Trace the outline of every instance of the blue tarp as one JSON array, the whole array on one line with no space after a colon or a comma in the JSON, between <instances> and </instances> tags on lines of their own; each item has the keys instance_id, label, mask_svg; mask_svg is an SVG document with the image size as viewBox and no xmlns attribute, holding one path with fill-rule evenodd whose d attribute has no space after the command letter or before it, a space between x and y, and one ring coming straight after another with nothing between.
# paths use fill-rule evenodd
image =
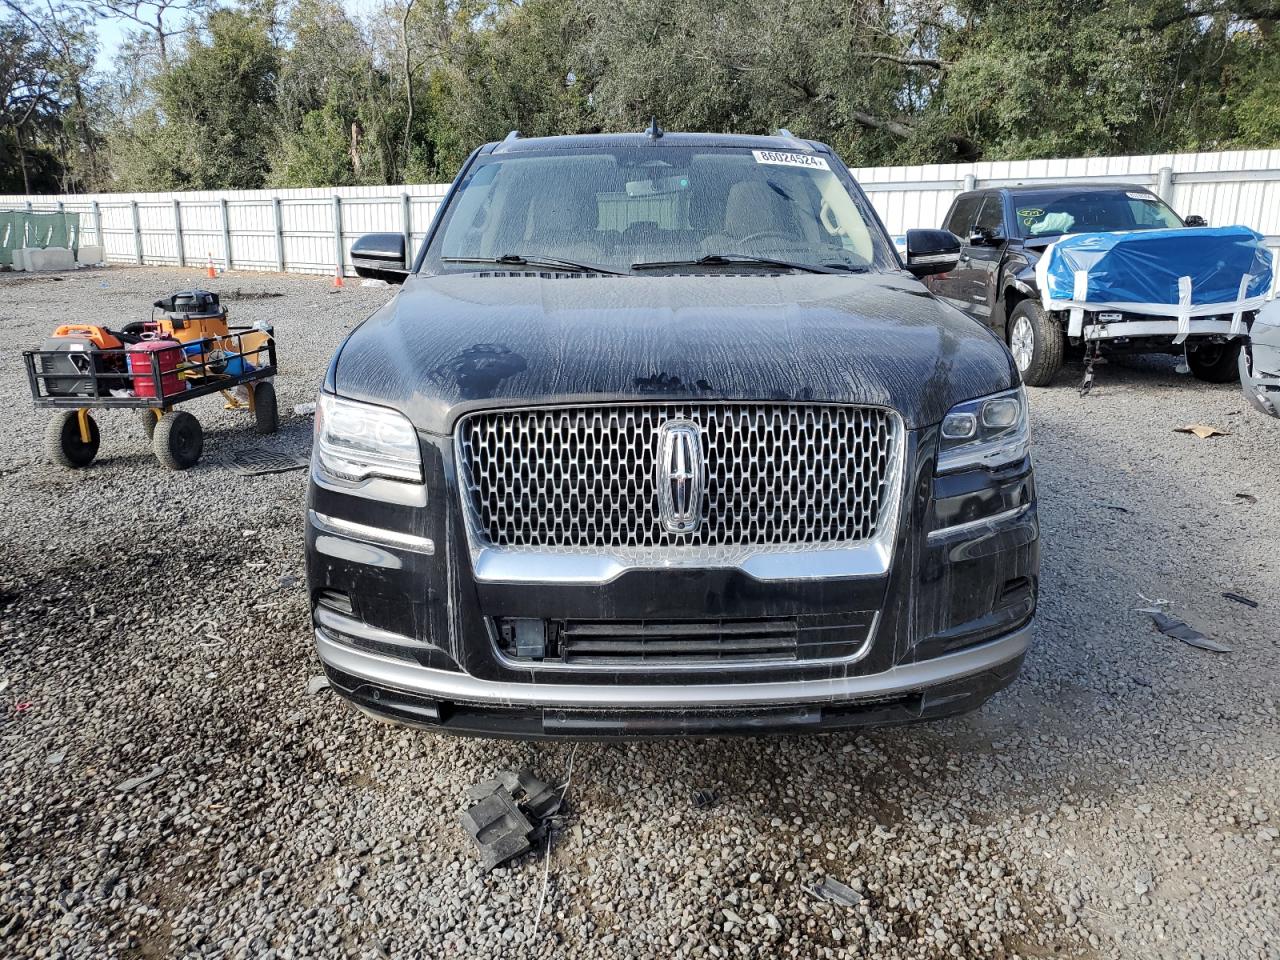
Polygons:
<instances>
[{"instance_id":1,"label":"blue tarp","mask_svg":"<svg viewBox=\"0 0 1280 960\"><path fill-rule=\"evenodd\" d=\"M1141 313L1170 315L1177 313L1187 277L1190 281L1190 313L1201 315L1212 312L1205 307L1220 306L1222 312L1232 311L1240 300L1259 300L1257 305L1245 305L1242 309L1254 309L1272 288L1272 254L1263 245L1263 236L1244 226L1162 229L1070 235L1060 238L1047 250L1036 269L1046 307L1060 310L1073 306L1087 309L1113 307ZM1086 272L1083 295L1076 287L1078 271ZM1246 289L1241 298L1241 282L1247 276Z\"/></svg>"}]
</instances>

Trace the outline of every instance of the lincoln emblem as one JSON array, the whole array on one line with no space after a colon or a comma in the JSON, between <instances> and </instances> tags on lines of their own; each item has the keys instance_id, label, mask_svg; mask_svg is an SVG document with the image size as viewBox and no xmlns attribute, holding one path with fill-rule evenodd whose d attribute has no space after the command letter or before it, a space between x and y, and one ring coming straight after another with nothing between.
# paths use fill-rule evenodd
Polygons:
<instances>
[{"instance_id":1,"label":"lincoln emblem","mask_svg":"<svg viewBox=\"0 0 1280 960\"><path fill-rule=\"evenodd\" d=\"M660 430L656 480L658 489L660 513L664 528L670 533L689 534L696 532L702 521L702 500L705 487L705 476L700 426L689 420L674 420L663 424Z\"/></svg>"}]
</instances>

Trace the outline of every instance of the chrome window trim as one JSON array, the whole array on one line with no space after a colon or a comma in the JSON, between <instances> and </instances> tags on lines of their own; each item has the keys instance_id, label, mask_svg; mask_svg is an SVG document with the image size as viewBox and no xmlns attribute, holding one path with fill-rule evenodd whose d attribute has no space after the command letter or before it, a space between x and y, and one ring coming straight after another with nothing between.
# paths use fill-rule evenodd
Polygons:
<instances>
[{"instance_id":1,"label":"chrome window trim","mask_svg":"<svg viewBox=\"0 0 1280 960\"><path fill-rule=\"evenodd\" d=\"M488 583L547 583L581 585L603 585L630 571L674 569L737 569L759 581L809 580L880 577L889 571L899 526L905 471L906 429L898 412L883 405L798 402L794 405L878 409L887 413L892 427L891 448L886 473L886 492L879 511L879 522L874 537L845 545L817 547L802 545L707 547L662 547L643 552L630 549L630 557L607 551L594 552L496 547L483 542L478 518L467 494L461 422L470 416L531 410L579 409L585 407L623 407L646 403L708 403L700 400L681 401L662 398L643 398L596 404L531 405L469 412L455 424L452 439L455 480L475 580ZM780 401L733 400L720 402L724 405L774 404Z\"/></svg>"},{"instance_id":2,"label":"chrome window trim","mask_svg":"<svg viewBox=\"0 0 1280 960\"><path fill-rule=\"evenodd\" d=\"M499 646L493 632L491 618L486 618L486 628L489 633L493 655L503 666L513 670L542 673L602 672L636 673L675 672L681 673L750 671L755 670L802 669L812 666L835 665L851 665L865 658L872 649L880 622L881 611L874 611L866 639L853 653L846 656L811 659L779 660L758 663L727 661L701 661L686 663L675 661L658 662L650 661L631 664L611 664L606 667L589 664L520 661L507 656Z\"/></svg>"},{"instance_id":3,"label":"chrome window trim","mask_svg":"<svg viewBox=\"0 0 1280 960\"><path fill-rule=\"evenodd\" d=\"M901 695L993 669L1024 655L1032 639L1033 623L999 638L926 660L900 664L878 673L804 680L731 683L665 684L511 682L479 679L468 674L425 667L342 644L316 628L314 635L319 658L332 668L365 681L428 698L506 708L679 710L837 703Z\"/></svg>"}]
</instances>

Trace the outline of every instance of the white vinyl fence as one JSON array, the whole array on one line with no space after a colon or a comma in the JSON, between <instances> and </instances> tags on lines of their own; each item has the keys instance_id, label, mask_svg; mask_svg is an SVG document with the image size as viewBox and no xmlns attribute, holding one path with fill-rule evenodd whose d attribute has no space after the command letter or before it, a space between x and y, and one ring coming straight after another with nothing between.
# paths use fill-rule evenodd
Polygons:
<instances>
[{"instance_id":1,"label":"white vinyl fence","mask_svg":"<svg viewBox=\"0 0 1280 960\"><path fill-rule=\"evenodd\" d=\"M408 249L413 252L423 239L449 185L412 185L404 186L51 196L0 196L0 210L80 213L80 244L101 244L108 262L204 267L210 259L221 269L334 274L339 264L349 273L351 241L368 232L402 232Z\"/></svg>"},{"instance_id":2,"label":"white vinyl fence","mask_svg":"<svg viewBox=\"0 0 1280 960\"><path fill-rule=\"evenodd\" d=\"M0 209L80 212L81 243L101 243L110 262L203 266L209 257L221 268L317 273L348 272L351 240L366 232L402 232L413 252L424 237L448 187L444 185L407 185L403 186L170 193L55 196L0 196ZM864 168L852 170L893 235L912 227L939 227L952 199L964 189L1065 179L1137 183L1152 188L1181 214L1199 214L1215 225L1244 224L1267 236L1268 246L1280 252L1280 150Z\"/></svg>"}]
</instances>

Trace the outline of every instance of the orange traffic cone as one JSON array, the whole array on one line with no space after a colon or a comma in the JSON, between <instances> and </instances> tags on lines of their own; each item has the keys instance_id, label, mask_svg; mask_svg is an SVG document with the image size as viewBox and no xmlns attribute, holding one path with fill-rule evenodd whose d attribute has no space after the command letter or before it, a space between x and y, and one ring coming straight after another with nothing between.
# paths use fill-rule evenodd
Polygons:
<instances>
[{"instance_id":1,"label":"orange traffic cone","mask_svg":"<svg viewBox=\"0 0 1280 960\"><path fill-rule=\"evenodd\" d=\"M344 286L343 271L341 264L335 268L335 272L333 282L333 288L341 288Z\"/></svg>"},{"instance_id":2,"label":"orange traffic cone","mask_svg":"<svg viewBox=\"0 0 1280 960\"><path fill-rule=\"evenodd\" d=\"M214 265L211 252L208 252L207 271L207 277L211 279L216 278L217 274Z\"/></svg>"}]
</instances>

